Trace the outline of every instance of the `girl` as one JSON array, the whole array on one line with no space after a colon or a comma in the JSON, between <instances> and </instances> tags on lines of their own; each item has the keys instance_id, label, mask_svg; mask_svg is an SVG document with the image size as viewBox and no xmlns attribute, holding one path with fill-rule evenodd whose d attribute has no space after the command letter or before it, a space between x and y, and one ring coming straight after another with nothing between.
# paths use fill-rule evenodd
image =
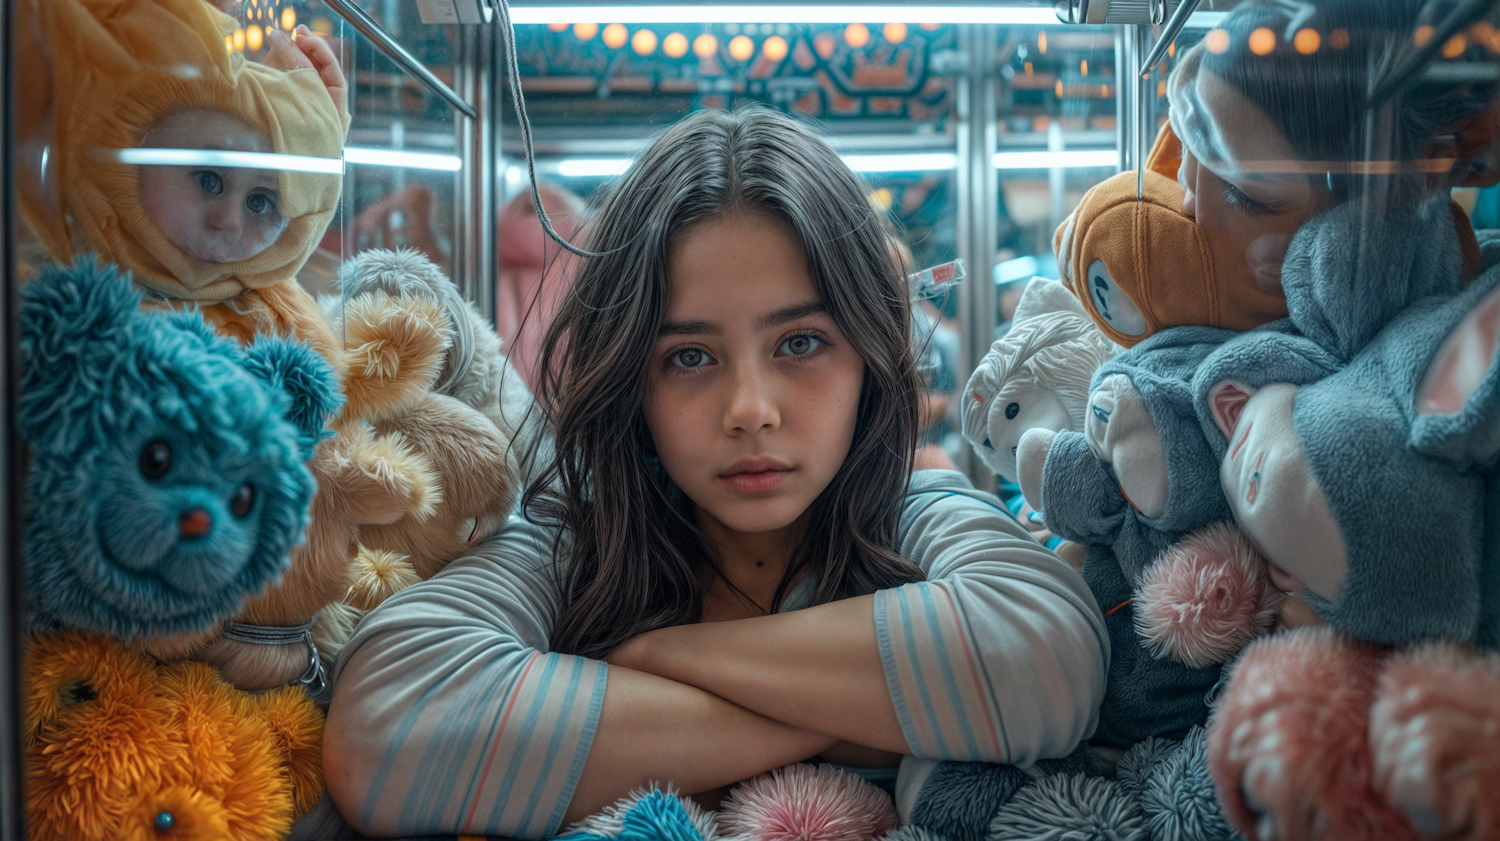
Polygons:
<instances>
[{"instance_id":1,"label":"girl","mask_svg":"<svg viewBox=\"0 0 1500 841\"><path fill-rule=\"evenodd\" d=\"M1089 731L1102 694L1107 646L1102 616L1078 574L1031 540L997 503L953 471L909 472L918 426L918 381L909 349L909 292L863 186L828 146L788 117L753 109L694 114L661 134L633 165L595 219L590 245L603 255L585 261L543 345L539 398L556 427L556 453L546 477L528 491L524 512L470 557L394 597L362 624L341 661L326 734L325 766L331 794L351 824L372 834L483 833L542 839L652 780L698 794L813 755L853 765L889 767L902 755L1027 764L1070 752Z\"/></svg>"}]
</instances>

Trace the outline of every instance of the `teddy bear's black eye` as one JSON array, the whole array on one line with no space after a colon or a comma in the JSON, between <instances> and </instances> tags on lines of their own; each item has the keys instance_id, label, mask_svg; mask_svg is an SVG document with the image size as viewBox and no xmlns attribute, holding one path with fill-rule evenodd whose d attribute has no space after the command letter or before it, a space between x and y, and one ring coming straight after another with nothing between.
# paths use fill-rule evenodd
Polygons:
<instances>
[{"instance_id":1,"label":"teddy bear's black eye","mask_svg":"<svg viewBox=\"0 0 1500 841\"><path fill-rule=\"evenodd\" d=\"M164 441L158 440L147 444L142 451L140 461L140 468L142 475L149 479L154 480L162 478L171 467L172 455L171 446Z\"/></svg>"},{"instance_id":2,"label":"teddy bear's black eye","mask_svg":"<svg viewBox=\"0 0 1500 841\"><path fill-rule=\"evenodd\" d=\"M1020 410L1019 402L1011 402L1006 406L1005 413L1006 419L1014 419L1018 414Z\"/></svg>"},{"instance_id":3,"label":"teddy bear's black eye","mask_svg":"<svg viewBox=\"0 0 1500 841\"><path fill-rule=\"evenodd\" d=\"M253 485L246 483L237 488L231 501L231 511L237 517L243 518L249 514L255 500L255 490Z\"/></svg>"}]
</instances>

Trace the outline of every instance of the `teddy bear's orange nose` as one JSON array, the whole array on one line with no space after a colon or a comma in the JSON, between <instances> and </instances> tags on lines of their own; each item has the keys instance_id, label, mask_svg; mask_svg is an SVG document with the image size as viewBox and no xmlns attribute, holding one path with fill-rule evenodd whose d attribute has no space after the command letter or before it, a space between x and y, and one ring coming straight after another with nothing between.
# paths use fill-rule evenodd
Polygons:
<instances>
[{"instance_id":1,"label":"teddy bear's orange nose","mask_svg":"<svg viewBox=\"0 0 1500 841\"><path fill-rule=\"evenodd\" d=\"M186 538L193 538L200 537L208 533L212 526L212 519L209 513L203 508L194 508L182 514L179 520L179 533Z\"/></svg>"}]
</instances>

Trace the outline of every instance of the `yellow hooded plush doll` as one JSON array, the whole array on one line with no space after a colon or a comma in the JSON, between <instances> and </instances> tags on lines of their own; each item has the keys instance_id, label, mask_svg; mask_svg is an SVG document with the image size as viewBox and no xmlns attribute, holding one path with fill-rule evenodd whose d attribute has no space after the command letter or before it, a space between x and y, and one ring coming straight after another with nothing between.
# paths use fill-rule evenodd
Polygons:
<instances>
[{"instance_id":1,"label":"yellow hooded plush doll","mask_svg":"<svg viewBox=\"0 0 1500 841\"><path fill-rule=\"evenodd\" d=\"M326 42L301 29L296 42L273 29L265 63L250 62L226 40L239 24L203 0L28 0L37 38L20 38L36 67L51 67L37 85L23 86L18 133L46 145L42 176L20 190L24 221L55 260L65 263L89 251L132 272L138 284L161 297L211 306L231 301L234 315L259 309L261 292L289 282L313 252L337 208L341 189L342 147L348 120L344 76ZM317 310L287 289L270 291L263 305L273 310L290 305L304 314L283 314L285 328ZM210 318L222 327L238 319L214 313ZM289 156L280 160L252 157L245 153Z\"/></svg>"}]
</instances>

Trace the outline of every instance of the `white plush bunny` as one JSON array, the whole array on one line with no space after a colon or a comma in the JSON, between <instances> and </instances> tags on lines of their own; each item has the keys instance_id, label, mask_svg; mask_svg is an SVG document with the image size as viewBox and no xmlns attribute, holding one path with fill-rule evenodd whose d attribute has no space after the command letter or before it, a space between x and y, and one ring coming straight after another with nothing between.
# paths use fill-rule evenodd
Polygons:
<instances>
[{"instance_id":1,"label":"white plush bunny","mask_svg":"<svg viewBox=\"0 0 1500 841\"><path fill-rule=\"evenodd\" d=\"M1017 482L1017 449L1022 434L1030 429L1083 431L1090 383L1096 368L1116 354L1119 347L1105 337L1086 315L1076 297L1058 281L1037 278L1030 282L1018 307L1012 329L993 344L968 381L963 397L962 432L985 464L1006 480Z\"/></svg>"}]
</instances>

